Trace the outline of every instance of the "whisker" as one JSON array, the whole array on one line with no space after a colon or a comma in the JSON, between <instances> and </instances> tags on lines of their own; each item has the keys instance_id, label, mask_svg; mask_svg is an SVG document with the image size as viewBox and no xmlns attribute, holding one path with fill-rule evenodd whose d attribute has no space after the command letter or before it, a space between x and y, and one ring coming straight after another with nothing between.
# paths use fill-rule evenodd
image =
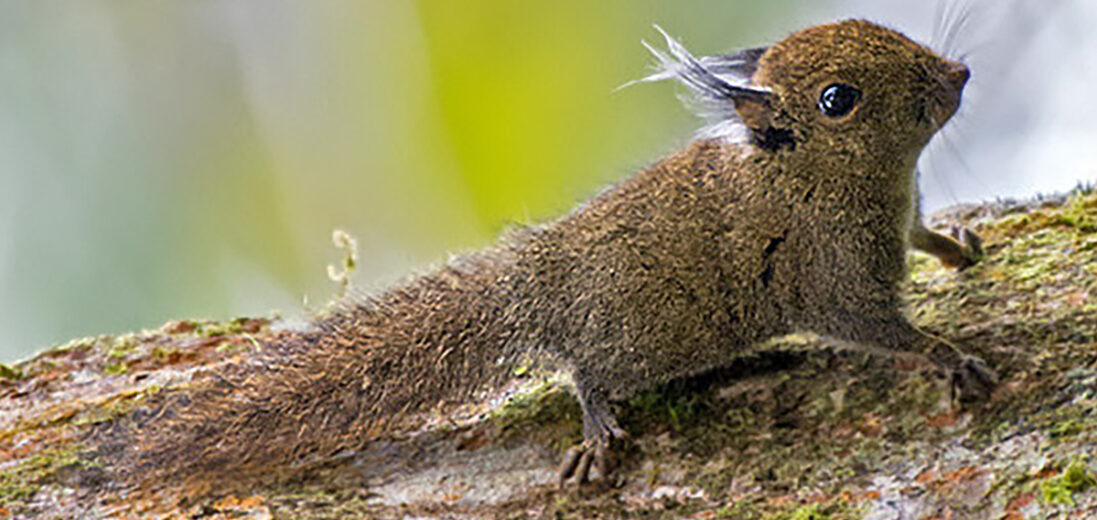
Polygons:
<instances>
[{"instance_id":1,"label":"whisker","mask_svg":"<svg viewBox=\"0 0 1097 520\"><path fill-rule=\"evenodd\" d=\"M950 25L944 37L943 50L946 55L952 55L957 37L962 33L964 28L970 19L974 10L972 2L962 2L960 8L959 14Z\"/></svg>"},{"instance_id":2,"label":"whisker","mask_svg":"<svg viewBox=\"0 0 1097 520\"><path fill-rule=\"evenodd\" d=\"M945 0L946 4L946 8L943 12L943 16L940 33L934 43L939 48L943 51L944 47L947 43L947 36L953 20L955 20L961 5L960 0Z\"/></svg>"},{"instance_id":3,"label":"whisker","mask_svg":"<svg viewBox=\"0 0 1097 520\"><path fill-rule=\"evenodd\" d=\"M987 183L983 181L981 177L975 174L974 170L963 156L959 149L947 133L942 132L942 141L946 148L959 164L969 178L976 182L984 193L991 193L994 191Z\"/></svg>"},{"instance_id":4,"label":"whisker","mask_svg":"<svg viewBox=\"0 0 1097 520\"><path fill-rule=\"evenodd\" d=\"M943 29L943 23L945 19L945 13L948 0L938 0L936 3L934 18L934 22L931 39L931 42L935 44L940 41L942 29Z\"/></svg>"},{"instance_id":5,"label":"whisker","mask_svg":"<svg viewBox=\"0 0 1097 520\"><path fill-rule=\"evenodd\" d=\"M961 35L970 34L971 21L977 19L979 16L977 12L978 8L974 3L970 3L971 7L967 12L967 14L959 23L959 28L956 33L958 35L951 43L953 53L958 52L960 43L965 40Z\"/></svg>"},{"instance_id":6,"label":"whisker","mask_svg":"<svg viewBox=\"0 0 1097 520\"><path fill-rule=\"evenodd\" d=\"M937 154L929 153L928 159L930 163L930 174L938 185L943 186L952 204L958 204L959 200L951 184L948 180L946 176L942 174L939 165ZM939 137L934 141L939 141L944 138L944 128L940 126L935 115L930 114L930 119L934 127L940 128L939 133Z\"/></svg>"},{"instance_id":7,"label":"whisker","mask_svg":"<svg viewBox=\"0 0 1097 520\"><path fill-rule=\"evenodd\" d=\"M987 38L969 46L968 49L958 55L957 60L966 63L968 59L988 49L992 43L994 43L992 39Z\"/></svg>"},{"instance_id":8,"label":"whisker","mask_svg":"<svg viewBox=\"0 0 1097 520\"><path fill-rule=\"evenodd\" d=\"M960 14L963 10L963 4L958 0L952 1L952 8L949 12L948 17L945 21L945 26L941 31L941 38L937 46L940 50L941 54L947 56L949 55L949 37L955 24L960 18Z\"/></svg>"},{"instance_id":9,"label":"whisker","mask_svg":"<svg viewBox=\"0 0 1097 520\"><path fill-rule=\"evenodd\" d=\"M949 176L944 173L944 169L940 167L940 162L939 157L935 154L930 154L930 163L931 161L930 175L934 178L934 182L943 188L951 204L958 204L961 202L953 186L949 180Z\"/></svg>"},{"instance_id":10,"label":"whisker","mask_svg":"<svg viewBox=\"0 0 1097 520\"><path fill-rule=\"evenodd\" d=\"M938 47L943 54L948 55L949 35L956 21L959 17L959 13L962 11L962 5L960 0L955 0L950 5L952 7L947 14L943 26L942 32L938 42Z\"/></svg>"}]
</instances>

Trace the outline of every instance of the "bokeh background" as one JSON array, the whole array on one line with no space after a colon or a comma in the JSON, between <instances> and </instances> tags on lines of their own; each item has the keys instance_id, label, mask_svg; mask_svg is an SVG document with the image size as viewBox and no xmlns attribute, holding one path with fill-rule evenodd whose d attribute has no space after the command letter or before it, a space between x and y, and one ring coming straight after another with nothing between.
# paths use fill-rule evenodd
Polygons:
<instances>
[{"instance_id":1,"label":"bokeh background","mask_svg":"<svg viewBox=\"0 0 1097 520\"><path fill-rule=\"evenodd\" d=\"M302 315L326 302L336 289L324 270L341 258L329 240L333 228L345 229L359 241L358 287L375 288L456 252L485 245L506 225L544 219L565 211L582 198L688 141L698 122L679 106L673 86L660 84L613 89L646 73L650 58L638 42L659 39L650 24L659 23L700 55L775 41L798 27L855 15L884 21L928 42L936 19L960 20L970 13L948 50L970 63L976 74L961 114L923 158L923 190L929 210L958 202L1063 190L1095 176L1097 3L1090 0L944 0L944 10L910 0L673 0L559 0L551 3L520 0L200 1L0 0L0 361L10 361L71 337L151 327L171 318L269 314Z\"/></svg>"}]
</instances>

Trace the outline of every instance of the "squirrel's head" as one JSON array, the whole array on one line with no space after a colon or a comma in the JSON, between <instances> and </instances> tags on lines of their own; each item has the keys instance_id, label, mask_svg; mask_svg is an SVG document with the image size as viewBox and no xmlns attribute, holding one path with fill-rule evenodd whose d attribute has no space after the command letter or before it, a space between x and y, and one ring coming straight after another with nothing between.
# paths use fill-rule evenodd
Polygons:
<instances>
[{"instance_id":1,"label":"squirrel's head","mask_svg":"<svg viewBox=\"0 0 1097 520\"><path fill-rule=\"evenodd\" d=\"M714 123L702 136L728 138L751 143L770 153L805 151L834 157L846 162L859 158L914 157L935 133L956 112L969 72L966 66L940 56L898 32L866 21L851 20L804 29L767 48L750 49L733 55L694 58L680 44L668 38L671 56L653 50L662 63L662 70L647 80L675 78L688 86Z\"/></svg>"}]
</instances>

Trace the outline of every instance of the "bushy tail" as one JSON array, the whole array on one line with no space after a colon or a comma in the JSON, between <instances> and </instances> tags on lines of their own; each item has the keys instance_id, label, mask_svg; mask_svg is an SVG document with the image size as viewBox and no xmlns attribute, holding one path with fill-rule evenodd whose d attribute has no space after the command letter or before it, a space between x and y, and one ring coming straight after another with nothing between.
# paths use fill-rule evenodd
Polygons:
<instances>
[{"instance_id":1,"label":"bushy tail","mask_svg":"<svg viewBox=\"0 0 1097 520\"><path fill-rule=\"evenodd\" d=\"M316 332L280 334L264 342L261 354L247 363L216 370L182 391L168 392L149 409L132 417L132 444L127 451L123 480L140 489L171 487L200 493L284 478L306 466L345 449L358 447L443 401L465 400L479 390L500 384L512 375L513 359L505 319L507 300L490 261L451 265L374 299L345 308L318 321Z\"/></svg>"}]
</instances>

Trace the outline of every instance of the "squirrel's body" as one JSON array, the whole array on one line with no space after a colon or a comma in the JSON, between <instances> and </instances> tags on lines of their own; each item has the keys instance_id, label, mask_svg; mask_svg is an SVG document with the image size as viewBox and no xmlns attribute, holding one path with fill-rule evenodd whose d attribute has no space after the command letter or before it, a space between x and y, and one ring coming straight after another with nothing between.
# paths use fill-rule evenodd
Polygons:
<instances>
[{"instance_id":1,"label":"squirrel's body","mask_svg":"<svg viewBox=\"0 0 1097 520\"><path fill-rule=\"evenodd\" d=\"M744 155L740 148L707 141L691 146L605 193L565 219L534 234L532 250L525 251L519 273L552 272L561 275L548 279L532 275L526 294L538 295L534 310L520 321L539 330L538 341L558 351L573 366L579 386L602 387L609 398L622 398L652 385L722 365L759 341L797 331L831 332L830 314L804 305L809 301L830 307L853 295L866 276L896 287L904 272L905 229L910 207L886 203L896 211L877 215L874 230L851 234L848 219L864 220L878 201L869 201L874 179L866 179L864 186L836 185L813 179L806 163L804 170L761 156ZM862 190L867 208L849 208L838 191ZM898 303L897 289L873 297L894 306ZM838 216L828 222L817 220L823 215Z\"/></svg>"},{"instance_id":2,"label":"squirrel's body","mask_svg":"<svg viewBox=\"0 0 1097 520\"><path fill-rule=\"evenodd\" d=\"M584 412L584 445L566 459L561 476L585 480L594 462L605 475L605 446L621 434L606 403L665 381L724 365L759 341L803 330L898 351L927 351L935 362L954 370L966 393L983 392L993 379L981 364L918 332L902 315L899 290L911 228L917 228L913 169L922 147L957 107L967 71L890 30L866 22L850 21L803 30L765 51L751 50L746 85L724 84L672 46L683 67L674 73L694 89L730 104L749 133L747 140L703 139L605 191L559 220L510 233L496 247L461 257L368 300L345 304L319 320L315 332L280 334L255 361L195 383L195 387L161 401L158 418L138 426L131 479L145 483L167 480L223 485L287 471L301 461L357 446L442 401L462 400L509 379L517 362L550 353L572 374ZM818 94L849 83L858 88L853 108L835 117Z\"/></svg>"}]
</instances>

